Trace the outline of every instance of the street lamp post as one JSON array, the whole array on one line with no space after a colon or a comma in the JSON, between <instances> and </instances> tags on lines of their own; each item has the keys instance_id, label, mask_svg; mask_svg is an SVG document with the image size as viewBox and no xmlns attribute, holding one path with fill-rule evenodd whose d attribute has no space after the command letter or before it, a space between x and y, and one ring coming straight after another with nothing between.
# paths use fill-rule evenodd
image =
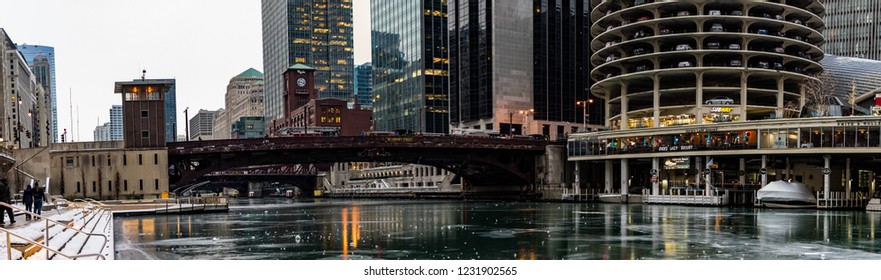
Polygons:
<instances>
[{"instance_id":1,"label":"street lamp post","mask_svg":"<svg viewBox=\"0 0 881 280\"><path fill-rule=\"evenodd\" d=\"M528 133L527 125L528 123L528 118L529 114L534 112L534 109L527 109L529 110L524 109L524 110L519 111L519 113L524 115L522 134L524 135Z\"/></svg>"},{"instance_id":2,"label":"street lamp post","mask_svg":"<svg viewBox=\"0 0 881 280\"><path fill-rule=\"evenodd\" d=\"M190 140L189 129L189 125L188 127L189 122L188 115L188 107L186 107L185 111L184 109L185 119L185 128L186 140L184 141L188 141Z\"/></svg>"},{"instance_id":3,"label":"street lamp post","mask_svg":"<svg viewBox=\"0 0 881 280\"><path fill-rule=\"evenodd\" d=\"M586 123L589 117L589 106L593 105L594 100L592 99L586 99L588 100L578 101L577 100L576 105L583 107L582 130L586 132Z\"/></svg>"}]
</instances>

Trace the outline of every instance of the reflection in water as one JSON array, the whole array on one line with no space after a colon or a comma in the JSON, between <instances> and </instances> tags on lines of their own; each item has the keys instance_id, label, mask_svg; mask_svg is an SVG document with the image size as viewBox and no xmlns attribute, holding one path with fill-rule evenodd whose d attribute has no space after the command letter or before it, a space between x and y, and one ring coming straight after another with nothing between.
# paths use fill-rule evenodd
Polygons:
<instances>
[{"instance_id":1,"label":"reflection in water","mask_svg":"<svg viewBox=\"0 0 881 280\"><path fill-rule=\"evenodd\" d=\"M878 213L772 209L690 207L662 205L580 204L436 201L354 201L336 200L296 201L281 199L234 200L229 213L174 216L121 217L116 219L117 251L135 248L163 259L500 259L792 259L881 259L881 245L875 238L875 225L881 217ZM125 258L125 254L117 254L117 258Z\"/></svg>"}]
</instances>

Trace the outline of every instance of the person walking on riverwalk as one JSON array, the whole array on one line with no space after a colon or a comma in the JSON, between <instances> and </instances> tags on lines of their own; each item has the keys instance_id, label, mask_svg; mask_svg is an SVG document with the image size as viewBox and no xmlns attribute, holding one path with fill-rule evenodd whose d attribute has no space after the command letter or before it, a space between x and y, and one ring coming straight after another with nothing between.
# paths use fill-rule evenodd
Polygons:
<instances>
[{"instance_id":1,"label":"person walking on riverwalk","mask_svg":"<svg viewBox=\"0 0 881 280\"><path fill-rule=\"evenodd\" d=\"M0 179L0 201L7 204L11 204L11 195L7 183L7 179ZM14 216L12 208L4 206L0 206L0 224L4 224L3 211L9 216L10 224L14 224L15 222Z\"/></svg>"},{"instance_id":2,"label":"person walking on riverwalk","mask_svg":"<svg viewBox=\"0 0 881 280\"><path fill-rule=\"evenodd\" d=\"M45 190L41 187L39 186L33 189L33 201L34 203L33 212L39 215L43 214L42 213L41 211L44 199L45 199Z\"/></svg>"},{"instance_id":3,"label":"person walking on riverwalk","mask_svg":"<svg viewBox=\"0 0 881 280\"><path fill-rule=\"evenodd\" d=\"M23 196L22 200L24 204L27 211L32 212L33 212L33 202L34 204L33 194L34 190L31 185L27 185L27 186L23 193ZM32 215L28 214L26 215L25 216L26 220L30 220Z\"/></svg>"}]
</instances>

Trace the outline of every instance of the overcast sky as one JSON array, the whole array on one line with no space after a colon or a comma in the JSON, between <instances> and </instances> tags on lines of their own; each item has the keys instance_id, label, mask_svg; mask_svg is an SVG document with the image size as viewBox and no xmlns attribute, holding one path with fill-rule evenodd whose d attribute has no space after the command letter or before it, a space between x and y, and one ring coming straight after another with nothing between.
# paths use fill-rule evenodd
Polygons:
<instances>
[{"instance_id":1,"label":"overcast sky","mask_svg":"<svg viewBox=\"0 0 881 280\"><path fill-rule=\"evenodd\" d=\"M109 121L109 110L112 104L121 104L121 97L113 93L114 82L139 78L141 69L147 69L147 78L177 78L178 134L184 134L184 109L188 107L190 118L200 109L215 110L224 106L224 96L229 79L249 68L263 71L262 54L261 5L259 0L19 0L4 1L0 9L0 25L15 43L54 46L55 51L58 122L59 132L65 127L81 141L92 141L94 127ZM355 63L359 64L370 61L370 43L369 0L354 0ZM69 109L73 106L73 119Z\"/></svg>"}]
</instances>

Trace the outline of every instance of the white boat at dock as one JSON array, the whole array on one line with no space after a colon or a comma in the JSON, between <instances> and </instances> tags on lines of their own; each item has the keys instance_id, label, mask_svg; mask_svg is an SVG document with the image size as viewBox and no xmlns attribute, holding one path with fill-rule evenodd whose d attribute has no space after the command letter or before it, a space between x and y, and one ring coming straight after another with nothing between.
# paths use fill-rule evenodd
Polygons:
<instances>
[{"instance_id":1,"label":"white boat at dock","mask_svg":"<svg viewBox=\"0 0 881 280\"><path fill-rule=\"evenodd\" d=\"M799 182L774 181L761 188L757 193L757 198L762 205L771 208L813 208L817 207L817 201L809 187Z\"/></svg>"},{"instance_id":2,"label":"white boat at dock","mask_svg":"<svg viewBox=\"0 0 881 280\"><path fill-rule=\"evenodd\" d=\"M867 212L868 211L881 211L881 190L877 190L869 201L866 207Z\"/></svg>"}]
</instances>

